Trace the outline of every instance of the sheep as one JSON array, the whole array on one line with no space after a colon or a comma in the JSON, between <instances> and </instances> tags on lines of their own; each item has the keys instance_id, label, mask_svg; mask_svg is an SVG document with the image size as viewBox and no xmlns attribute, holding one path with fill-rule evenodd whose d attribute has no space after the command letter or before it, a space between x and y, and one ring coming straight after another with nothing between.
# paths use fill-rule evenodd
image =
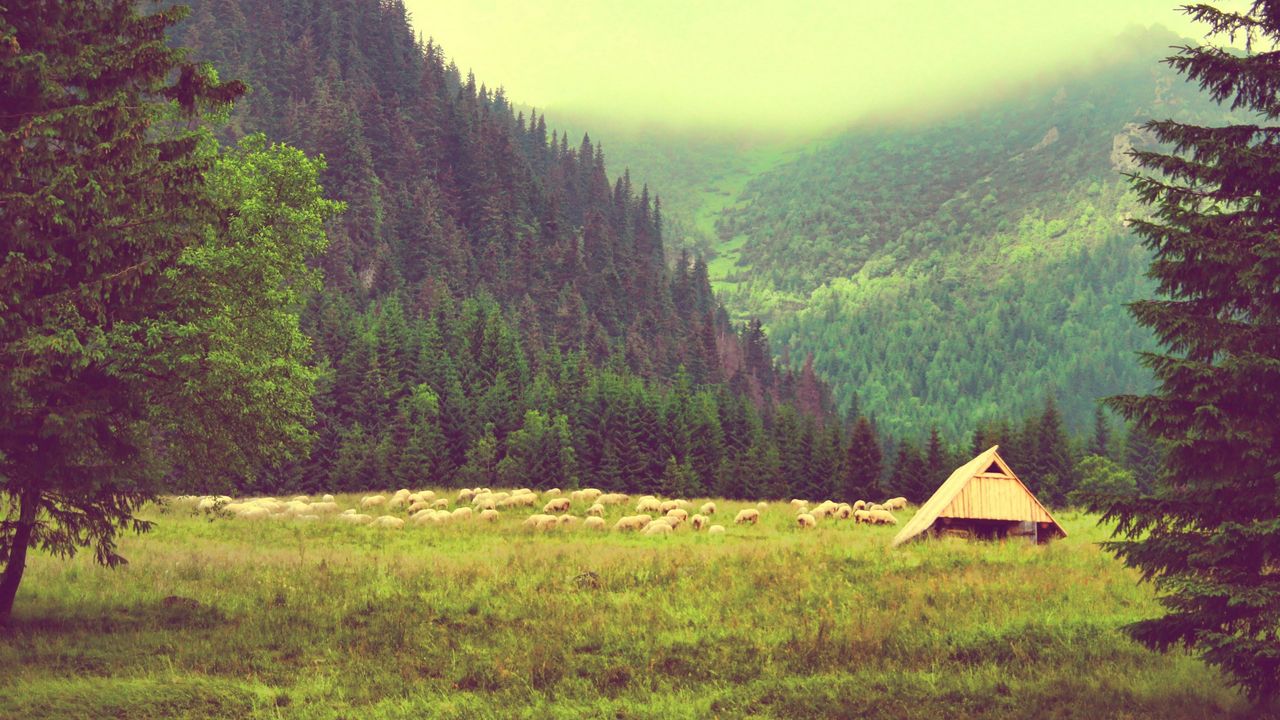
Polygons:
<instances>
[{"instance_id":1,"label":"sheep","mask_svg":"<svg viewBox=\"0 0 1280 720\"><path fill-rule=\"evenodd\" d=\"M709 520L707 517L701 514L694 514L690 520L691 527L694 531L698 531L705 527Z\"/></svg>"},{"instance_id":2,"label":"sheep","mask_svg":"<svg viewBox=\"0 0 1280 720\"><path fill-rule=\"evenodd\" d=\"M597 498L597 502L603 505L620 505L629 501L629 495L622 493L606 493Z\"/></svg>"},{"instance_id":3,"label":"sheep","mask_svg":"<svg viewBox=\"0 0 1280 720\"><path fill-rule=\"evenodd\" d=\"M296 495L291 498L291 501L298 502L305 502L303 503L309 502L309 495Z\"/></svg>"},{"instance_id":4,"label":"sheep","mask_svg":"<svg viewBox=\"0 0 1280 720\"><path fill-rule=\"evenodd\" d=\"M326 494L322 496L322 502L333 502L336 500L332 494Z\"/></svg>"},{"instance_id":5,"label":"sheep","mask_svg":"<svg viewBox=\"0 0 1280 720\"><path fill-rule=\"evenodd\" d=\"M457 499L458 502L469 502L476 494L475 490L468 488L464 488L458 492Z\"/></svg>"},{"instance_id":6,"label":"sheep","mask_svg":"<svg viewBox=\"0 0 1280 720\"><path fill-rule=\"evenodd\" d=\"M738 512L735 518L735 524L740 524L749 523L755 525L759 519L759 511L755 509L743 509Z\"/></svg>"},{"instance_id":7,"label":"sheep","mask_svg":"<svg viewBox=\"0 0 1280 720\"><path fill-rule=\"evenodd\" d=\"M310 504L310 511L315 514L337 513L339 511L336 502L328 501L321 502Z\"/></svg>"},{"instance_id":8,"label":"sheep","mask_svg":"<svg viewBox=\"0 0 1280 720\"><path fill-rule=\"evenodd\" d=\"M792 499L789 504L794 508L798 509L804 507L805 507L809 504L808 501L800 499Z\"/></svg>"},{"instance_id":9,"label":"sheep","mask_svg":"<svg viewBox=\"0 0 1280 720\"><path fill-rule=\"evenodd\" d=\"M654 521L644 528L643 535L668 535L672 533L674 529L671 525L664 521L664 518L660 518Z\"/></svg>"},{"instance_id":10,"label":"sheep","mask_svg":"<svg viewBox=\"0 0 1280 720\"><path fill-rule=\"evenodd\" d=\"M869 512L870 521L875 524L882 524L897 525L897 520L888 510L873 510Z\"/></svg>"},{"instance_id":11,"label":"sheep","mask_svg":"<svg viewBox=\"0 0 1280 720\"><path fill-rule=\"evenodd\" d=\"M557 488L552 488L541 493L543 498L554 498L559 497L562 493L561 489Z\"/></svg>"},{"instance_id":12,"label":"sheep","mask_svg":"<svg viewBox=\"0 0 1280 720\"><path fill-rule=\"evenodd\" d=\"M320 518L320 516L315 514L304 514L296 516L296 520L309 522L312 521L318 521Z\"/></svg>"},{"instance_id":13,"label":"sheep","mask_svg":"<svg viewBox=\"0 0 1280 720\"><path fill-rule=\"evenodd\" d=\"M435 522L434 517L435 511L430 509L423 509L410 516L410 521L416 525L424 525L431 522Z\"/></svg>"},{"instance_id":14,"label":"sheep","mask_svg":"<svg viewBox=\"0 0 1280 720\"><path fill-rule=\"evenodd\" d=\"M361 509L374 507L386 504L387 498L382 495L365 496L360 502Z\"/></svg>"},{"instance_id":15,"label":"sheep","mask_svg":"<svg viewBox=\"0 0 1280 720\"><path fill-rule=\"evenodd\" d=\"M870 504L865 508L869 511L888 511L882 504Z\"/></svg>"},{"instance_id":16,"label":"sheep","mask_svg":"<svg viewBox=\"0 0 1280 720\"><path fill-rule=\"evenodd\" d=\"M865 510L868 504L865 500L857 500L852 506L852 508L855 512L861 510Z\"/></svg>"},{"instance_id":17,"label":"sheep","mask_svg":"<svg viewBox=\"0 0 1280 720\"><path fill-rule=\"evenodd\" d=\"M345 514L339 516L339 520L352 524L361 525L370 523L374 521L374 517L364 514L356 514L354 513L349 515Z\"/></svg>"},{"instance_id":18,"label":"sheep","mask_svg":"<svg viewBox=\"0 0 1280 720\"><path fill-rule=\"evenodd\" d=\"M820 514L824 517L832 515L838 507L838 505L830 500L826 500L821 503L814 509L813 514L818 518Z\"/></svg>"},{"instance_id":19,"label":"sheep","mask_svg":"<svg viewBox=\"0 0 1280 720\"><path fill-rule=\"evenodd\" d=\"M834 513L833 508L820 506L806 512L799 513L796 515L803 515L805 514L810 515L815 519L825 519Z\"/></svg>"},{"instance_id":20,"label":"sheep","mask_svg":"<svg viewBox=\"0 0 1280 720\"><path fill-rule=\"evenodd\" d=\"M537 496L531 493L518 493L497 503L497 507L531 507L536 505L537 500Z\"/></svg>"},{"instance_id":21,"label":"sheep","mask_svg":"<svg viewBox=\"0 0 1280 720\"><path fill-rule=\"evenodd\" d=\"M472 509L468 507L460 507L452 511L452 517L456 519L463 520L470 519L472 516Z\"/></svg>"},{"instance_id":22,"label":"sheep","mask_svg":"<svg viewBox=\"0 0 1280 720\"><path fill-rule=\"evenodd\" d=\"M882 505L883 505L885 509L891 511L905 509L908 503L907 499L904 497L896 497L885 501Z\"/></svg>"},{"instance_id":23,"label":"sheep","mask_svg":"<svg viewBox=\"0 0 1280 720\"><path fill-rule=\"evenodd\" d=\"M601 517L605 514L605 509L603 505L599 503L594 503L587 511L587 515Z\"/></svg>"},{"instance_id":24,"label":"sheep","mask_svg":"<svg viewBox=\"0 0 1280 720\"><path fill-rule=\"evenodd\" d=\"M848 520L851 516L853 511L850 505L846 503L841 503L837 508L835 512L835 516L840 519Z\"/></svg>"},{"instance_id":25,"label":"sheep","mask_svg":"<svg viewBox=\"0 0 1280 720\"><path fill-rule=\"evenodd\" d=\"M684 501L670 500L668 501L663 501L660 505L660 510L664 515L672 509L678 509L682 507L681 503Z\"/></svg>"},{"instance_id":26,"label":"sheep","mask_svg":"<svg viewBox=\"0 0 1280 720\"><path fill-rule=\"evenodd\" d=\"M211 510L216 506L217 502L213 497L204 497L196 505L196 511L207 511Z\"/></svg>"},{"instance_id":27,"label":"sheep","mask_svg":"<svg viewBox=\"0 0 1280 720\"><path fill-rule=\"evenodd\" d=\"M498 520L500 515L496 509L484 509L479 514L478 518L483 521L494 522Z\"/></svg>"},{"instance_id":28,"label":"sheep","mask_svg":"<svg viewBox=\"0 0 1280 720\"><path fill-rule=\"evenodd\" d=\"M667 524L671 526L673 530L678 528L683 522L680 516L672 515L668 515L658 518Z\"/></svg>"},{"instance_id":29,"label":"sheep","mask_svg":"<svg viewBox=\"0 0 1280 720\"><path fill-rule=\"evenodd\" d=\"M642 515L625 516L619 519L615 524L613 529L617 531L638 531L643 529L650 521L650 516Z\"/></svg>"},{"instance_id":30,"label":"sheep","mask_svg":"<svg viewBox=\"0 0 1280 720\"><path fill-rule=\"evenodd\" d=\"M498 507L498 502L506 498L497 498L493 495L488 495L474 502L474 506L479 510L494 510Z\"/></svg>"},{"instance_id":31,"label":"sheep","mask_svg":"<svg viewBox=\"0 0 1280 720\"><path fill-rule=\"evenodd\" d=\"M658 513L660 514L665 512L662 508L662 504L655 498L647 496L640 499L636 506L636 513Z\"/></svg>"},{"instance_id":32,"label":"sheep","mask_svg":"<svg viewBox=\"0 0 1280 720\"><path fill-rule=\"evenodd\" d=\"M768 502L761 501L756 504L756 508L760 511L766 510L769 506Z\"/></svg>"},{"instance_id":33,"label":"sheep","mask_svg":"<svg viewBox=\"0 0 1280 720\"><path fill-rule=\"evenodd\" d=\"M258 519L268 517L271 515L271 511L264 507L258 506L249 506L238 513L238 517L245 519Z\"/></svg>"},{"instance_id":34,"label":"sheep","mask_svg":"<svg viewBox=\"0 0 1280 720\"><path fill-rule=\"evenodd\" d=\"M351 508L353 509L348 509L344 511L340 514L344 516L349 515L353 515L357 513L357 509Z\"/></svg>"},{"instance_id":35,"label":"sheep","mask_svg":"<svg viewBox=\"0 0 1280 720\"><path fill-rule=\"evenodd\" d=\"M554 528L557 524L557 520L556 516L547 514L536 514L528 517L523 523L523 527L539 530Z\"/></svg>"},{"instance_id":36,"label":"sheep","mask_svg":"<svg viewBox=\"0 0 1280 720\"><path fill-rule=\"evenodd\" d=\"M853 516L856 523L871 523L870 517L871 515L870 511L860 509L853 511Z\"/></svg>"},{"instance_id":37,"label":"sheep","mask_svg":"<svg viewBox=\"0 0 1280 720\"><path fill-rule=\"evenodd\" d=\"M441 498L433 501L432 506L435 509L446 509L450 506L450 501L446 498Z\"/></svg>"},{"instance_id":38,"label":"sheep","mask_svg":"<svg viewBox=\"0 0 1280 720\"><path fill-rule=\"evenodd\" d=\"M388 515L384 515L377 518L372 522L373 526L382 528L397 529L404 528L405 522L403 519Z\"/></svg>"},{"instance_id":39,"label":"sheep","mask_svg":"<svg viewBox=\"0 0 1280 720\"><path fill-rule=\"evenodd\" d=\"M665 513L665 517L677 517L682 522L687 521L689 517L689 513L682 508L672 508Z\"/></svg>"},{"instance_id":40,"label":"sheep","mask_svg":"<svg viewBox=\"0 0 1280 720\"><path fill-rule=\"evenodd\" d=\"M708 529L708 535L714 536L723 535L725 532L725 528L721 525L717 524L715 525L711 525Z\"/></svg>"},{"instance_id":41,"label":"sheep","mask_svg":"<svg viewBox=\"0 0 1280 720\"><path fill-rule=\"evenodd\" d=\"M700 506L698 514L709 516L714 515L716 511L716 506L714 502L708 501Z\"/></svg>"},{"instance_id":42,"label":"sheep","mask_svg":"<svg viewBox=\"0 0 1280 720\"><path fill-rule=\"evenodd\" d=\"M567 512L570 508L571 502L569 498L554 498L546 503L543 508L543 513L562 513Z\"/></svg>"},{"instance_id":43,"label":"sheep","mask_svg":"<svg viewBox=\"0 0 1280 720\"><path fill-rule=\"evenodd\" d=\"M817 521L814 515L807 513L802 513L796 516L797 524L800 528L811 528L816 527Z\"/></svg>"},{"instance_id":44,"label":"sheep","mask_svg":"<svg viewBox=\"0 0 1280 720\"><path fill-rule=\"evenodd\" d=\"M590 530L606 530L606 525L605 520L601 517L597 516L589 516L584 521L584 528Z\"/></svg>"},{"instance_id":45,"label":"sheep","mask_svg":"<svg viewBox=\"0 0 1280 720\"><path fill-rule=\"evenodd\" d=\"M575 525L580 519L575 516L567 514L563 514L558 517L557 520L558 525L562 527Z\"/></svg>"},{"instance_id":46,"label":"sheep","mask_svg":"<svg viewBox=\"0 0 1280 720\"><path fill-rule=\"evenodd\" d=\"M407 508L407 512L412 515L420 511L431 507L431 503L422 499L415 501Z\"/></svg>"}]
</instances>

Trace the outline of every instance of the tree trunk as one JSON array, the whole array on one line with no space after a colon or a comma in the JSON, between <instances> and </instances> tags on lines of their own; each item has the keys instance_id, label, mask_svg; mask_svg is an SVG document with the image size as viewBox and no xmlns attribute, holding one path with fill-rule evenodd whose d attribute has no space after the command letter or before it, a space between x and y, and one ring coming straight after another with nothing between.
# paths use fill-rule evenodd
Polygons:
<instances>
[{"instance_id":1,"label":"tree trunk","mask_svg":"<svg viewBox=\"0 0 1280 720\"><path fill-rule=\"evenodd\" d=\"M29 490L19 495L19 518L3 575L0 575L0 626L8 625L16 594L24 571L27 552L36 523L37 511L39 503L39 491Z\"/></svg>"}]
</instances>

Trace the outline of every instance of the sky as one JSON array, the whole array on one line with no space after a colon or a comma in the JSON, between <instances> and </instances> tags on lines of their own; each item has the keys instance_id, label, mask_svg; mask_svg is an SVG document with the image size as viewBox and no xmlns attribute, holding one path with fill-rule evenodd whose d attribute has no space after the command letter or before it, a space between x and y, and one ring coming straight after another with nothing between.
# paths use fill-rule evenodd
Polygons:
<instances>
[{"instance_id":1,"label":"sky","mask_svg":"<svg viewBox=\"0 0 1280 720\"><path fill-rule=\"evenodd\" d=\"M1203 36L1176 8L1177 0L916 0L901 3L875 0L405 0L416 29L442 46L446 54L492 89L501 85L512 101L549 111L626 123L712 129L803 132L830 129L874 113L951 100L1088 62L1098 48L1134 26L1162 25L1190 38Z\"/></svg>"}]
</instances>

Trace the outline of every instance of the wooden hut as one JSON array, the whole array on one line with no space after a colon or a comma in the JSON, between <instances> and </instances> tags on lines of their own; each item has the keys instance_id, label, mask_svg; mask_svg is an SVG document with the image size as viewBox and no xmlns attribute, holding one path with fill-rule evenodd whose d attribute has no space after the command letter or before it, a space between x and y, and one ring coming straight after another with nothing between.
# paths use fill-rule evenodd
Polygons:
<instances>
[{"instance_id":1,"label":"wooden hut","mask_svg":"<svg viewBox=\"0 0 1280 720\"><path fill-rule=\"evenodd\" d=\"M894 538L891 546L897 546L914 538L926 535L953 536L988 539L1022 536L1037 542L1044 542L1053 537L1065 537L1066 533L999 455L997 446L993 446L953 472Z\"/></svg>"}]
</instances>

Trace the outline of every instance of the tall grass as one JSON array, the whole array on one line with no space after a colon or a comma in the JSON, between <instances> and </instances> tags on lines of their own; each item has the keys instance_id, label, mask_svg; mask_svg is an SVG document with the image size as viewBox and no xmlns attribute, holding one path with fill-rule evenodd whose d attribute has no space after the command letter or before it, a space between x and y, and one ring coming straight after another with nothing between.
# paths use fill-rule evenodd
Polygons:
<instances>
[{"instance_id":1,"label":"tall grass","mask_svg":"<svg viewBox=\"0 0 1280 720\"><path fill-rule=\"evenodd\" d=\"M454 718L1025 717L1030 709L1050 718L1247 717L1249 709L1216 672L1184 654L1154 654L1128 641L1117 628L1158 611L1148 588L1095 545L1105 534L1087 514L1060 516L1071 537L1046 546L1011 543L924 542L889 550L894 529L828 521L808 532L792 527L792 511L778 504L765 511L759 527L731 525L738 504L721 501L719 518L730 530L720 539L682 529L669 539L565 529L535 535L518 528L526 512L505 512L501 521L386 530L338 524L208 518L178 504L147 509L156 531L121 543L130 564L114 571L95 567L87 556L65 562L37 554L19 594L13 628L0 635L0 717Z\"/></svg>"}]
</instances>

